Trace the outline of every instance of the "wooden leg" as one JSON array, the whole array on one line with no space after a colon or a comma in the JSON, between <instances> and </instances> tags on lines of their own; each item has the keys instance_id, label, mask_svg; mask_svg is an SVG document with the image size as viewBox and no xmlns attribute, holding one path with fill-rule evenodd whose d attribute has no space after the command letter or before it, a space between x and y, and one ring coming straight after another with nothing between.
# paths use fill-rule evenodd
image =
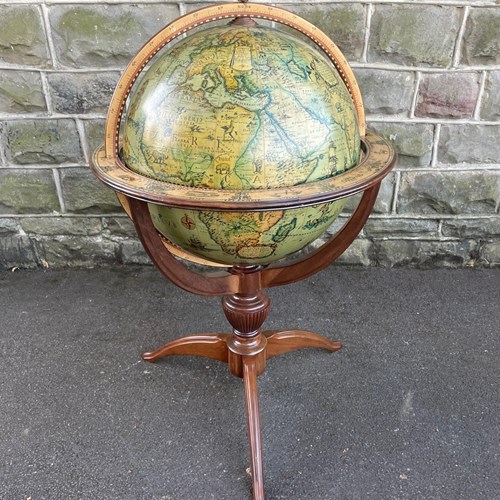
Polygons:
<instances>
[{"instance_id":1,"label":"wooden leg","mask_svg":"<svg viewBox=\"0 0 500 500\"><path fill-rule=\"evenodd\" d=\"M316 333L305 330L275 330L263 332L267 339L266 358L269 359L275 356L303 348L324 348L334 352L340 349L342 346L341 342L332 341Z\"/></svg>"},{"instance_id":2,"label":"wooden leg","mask_svg":"<svg viewBox=\"0 0 500 500\"><path fill-rule=\"evenodd\" d=\"M248 433L250 452L252 481L253 485L253 496L254 500L264 500L264 483L262 453L262 443L259 406L257 378L257 370L255 357L249 356L243 358L243 377L245 398L248 424Z\"/></svg>"},{"instance_id":3,"label":"wooden leg","mask_svg":"<svg viewBox=\"0 0 500 500\"><path fill-rule=\"evenodd\" d=\"M164 357L172 355L190 355L213 359L228 363L228 358L227 339L232 335L228 334L202 334L196 335L186 336L168 343L152 352L147 352L142 355L142 359L153 363Z\"/></svg>"}]
</instances>

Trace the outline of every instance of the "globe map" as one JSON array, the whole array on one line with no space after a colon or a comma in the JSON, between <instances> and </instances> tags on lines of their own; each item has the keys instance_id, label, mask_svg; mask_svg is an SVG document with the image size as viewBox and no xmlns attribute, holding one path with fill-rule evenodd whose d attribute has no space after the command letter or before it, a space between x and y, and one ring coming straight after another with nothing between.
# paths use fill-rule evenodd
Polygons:
<instances>
[{"instance_id":1,"label":"globe map","mask_svg":"<svg viewBox=\"0 0 500 500\"><path fill-rule=\"evenodd\" d=\"M272 28L225 25L191 34L166 51L148 70L130 97L123 133L123 160L127 167L142 175L178 185L213 190L231 190L244 193L249 190L277 188L318 181L346 171L358 163L360 146L356 115L350 94L338 72L325 55L297 37ZM344 199L319 205L286 210L243 212L205 211L149 205L155 227L171 241L192 253L223 263L269 263L299 250L321 235L338 216L344 204Z\"/></svg>"}]
</instances>

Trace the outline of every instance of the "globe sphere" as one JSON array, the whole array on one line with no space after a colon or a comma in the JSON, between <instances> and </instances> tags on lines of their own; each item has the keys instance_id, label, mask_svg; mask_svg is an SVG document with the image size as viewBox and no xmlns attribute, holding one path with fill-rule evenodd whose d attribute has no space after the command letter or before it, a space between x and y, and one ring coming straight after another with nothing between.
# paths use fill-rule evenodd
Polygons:
<instances>
[{"instance_id":1,"label":"globe sphere","mask_svg":"<svg viewBox=\"0 0 500 500\"><path fill-rule=\"evenodd\" d=\"M355 109L350 94L336 68L323 53L293 34L261 26L226 25L203 30L189 35L164 52L148 70L131 94L124 124L122 159L127 167L142 175L182 186L213 190L215 198L218 190L232 190L242 200L250 190L279 188L320 181L343 172L359 164L360 141ZM345 200L339 200L314 206L272 211L212 211L149 205L155 227L167 238L187 251L229 265L240 263L267 264L299 250L320 236L339 215Z\"/></svg>"}]
</instances>

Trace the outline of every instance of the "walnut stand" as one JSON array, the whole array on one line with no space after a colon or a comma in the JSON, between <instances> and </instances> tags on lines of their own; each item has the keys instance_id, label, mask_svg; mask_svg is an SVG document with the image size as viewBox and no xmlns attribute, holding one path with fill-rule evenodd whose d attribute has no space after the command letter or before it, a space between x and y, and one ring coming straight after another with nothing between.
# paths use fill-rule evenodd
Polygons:
<instances>
[{"instance_id":1,"label":"walnut stand","mask_svg":"<svg viewBox=\"0 0 500 500\"><path fill-rule=\"evenodd\" d=\"M171 253L152 223L146 202L131 198L127 199L133 221L142 243L151 258L160 271L180 288L196 294L215 296L222 296L222 308L233 329L233 334L216 333L186 336L168 343L152 352L143 353L142 358L152 363L169 355L191 355L214 359L227 363L232 374L243 379L246 407L254 500L264 500L264 490L261 431L257 377L264 372L267 360L275 356L299 349L311 347L328 349L334 353L343 346L339 343L307 330L280 330L262 331L262 326L269 312L270 304L265 288L282 285L301 280L318 272L334 261L352 242L363 226L371 211L377 195L379 183L365 191L357 209L344 228L319 249L300 260L291 264L265 268L257 265L234 265L227 273L215 272L204 274L188 269Z\"/></svg>"}]
</instances>

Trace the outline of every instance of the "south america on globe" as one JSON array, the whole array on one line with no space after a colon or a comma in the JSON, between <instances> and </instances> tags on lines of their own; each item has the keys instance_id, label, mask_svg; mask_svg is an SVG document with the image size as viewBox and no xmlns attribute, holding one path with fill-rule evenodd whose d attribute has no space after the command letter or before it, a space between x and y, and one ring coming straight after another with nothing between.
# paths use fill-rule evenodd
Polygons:
<instances>
[{"instance_id":1,"label":"south america on globe","mask_svg":"<svg viewBox=\"0 0 500 500\"><path fill-rule=\"evenodd\" d=\"M124 128L122 158L128 168L145 176L186 187L243 192L256 189L272 189L319 181L341 173L357 165L360 153L360 141L355 109L350 94L337 70L325 55L296 36L274 29L258 26L224 25L191 34L165 51L147 71L130 97ZM323 234L340 213L345 199L313 206L271 211L213 211L175 208L150 204L150 211L157 230L173 243L196 255L224 264L249 263L268 264L301 249Z\"/></svg>"}]
</instances>

